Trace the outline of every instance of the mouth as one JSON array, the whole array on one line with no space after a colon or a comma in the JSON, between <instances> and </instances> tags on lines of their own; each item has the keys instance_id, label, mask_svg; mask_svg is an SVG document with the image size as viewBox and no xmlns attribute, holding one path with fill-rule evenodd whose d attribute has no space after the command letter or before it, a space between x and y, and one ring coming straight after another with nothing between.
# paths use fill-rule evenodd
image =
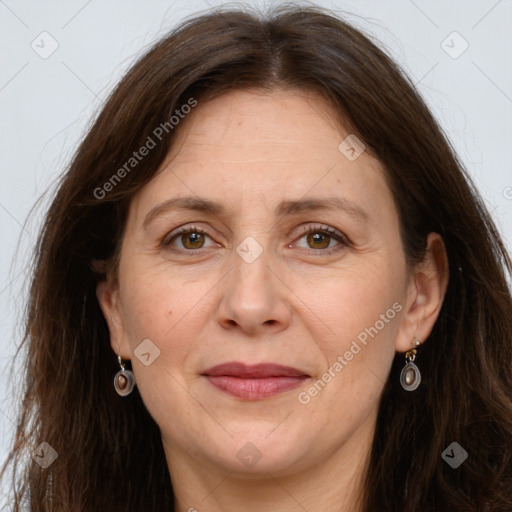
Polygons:
<instances>
[{"instance_id":1,"label":"mouth","mask_svg":"<svg viewBox=\"0 0 512 512\"><path fill-rule=\"evenodd\" d=\"M258 400L266 398L297 388L306 380L310 378L308 374L296 368L269 363L263 363L255 365L248 365L237 362L229 362L209 368L201 374L217 389L232 396L246 400Z\"/></svg>"}]
</instances>

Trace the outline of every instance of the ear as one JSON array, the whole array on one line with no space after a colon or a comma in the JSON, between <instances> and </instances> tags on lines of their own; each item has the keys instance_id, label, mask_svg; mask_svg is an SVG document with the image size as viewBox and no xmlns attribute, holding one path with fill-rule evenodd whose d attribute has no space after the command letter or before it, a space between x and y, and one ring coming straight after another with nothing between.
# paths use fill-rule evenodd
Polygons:
<instances>
[{"instance_id":1,"label":"ear","mask_svg":"<svg viewBox=\"0 0 512 512\"><path fill-rule=\"evenodd\" d=\"M99 280L96 289L96 295L100 306L108 326L110 338L110 342L112 349L116 355L121 355L123 360L129 360L131 354L124 325L122 312L120 308L119 293L119 289L118 284L107 278Z\"/></svg>"},{"instance_id":2,"label":"ear","mask_svg":"<svg viewBox=\"0 0 512 512\"><path fill-rule=\"evenodd\" d=\"M397 335L395 346L396 352L405 352L413 348L414 338L419 339L423 343L429 336L439 315L448 285L449 273L448 259L442 237L437 233L430 233L427 238L427 246L425 258L417 267L408 284L403 317Z\"/></svg>"}]
</instances>

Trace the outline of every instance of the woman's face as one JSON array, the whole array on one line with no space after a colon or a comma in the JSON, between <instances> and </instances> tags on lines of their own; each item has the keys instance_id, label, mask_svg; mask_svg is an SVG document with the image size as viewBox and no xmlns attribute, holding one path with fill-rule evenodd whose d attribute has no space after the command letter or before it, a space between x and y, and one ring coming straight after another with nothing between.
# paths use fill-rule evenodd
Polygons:
<instances>
[{"instance_id":1,"label":"woman's face","mask_svg":"<svg viewBox=\"0 0 512 512\"><path fill-rule=\"evenodd\" d=\"M177 142L159 172L131 201L120 259L118 284L100 285L98 295L109 324L113 351L131 360L138 388L146 407L159 426L169 464L187 458L192 464L240 472L271 472L275 476L325 463L340 452L361 461L372 437L379 401L395 352L411 349L414 336L423 337L411 312L421 304L414 279L408 280L397 213L380 164L372 157L337 128L328 105L317 95L281 90L268 93L234 91L199 105L181 122ZM295 370L267 367L259 371L233 363L281 365ZM227 364L216 372L211 368Z\"/></svg>"}]
</instances>

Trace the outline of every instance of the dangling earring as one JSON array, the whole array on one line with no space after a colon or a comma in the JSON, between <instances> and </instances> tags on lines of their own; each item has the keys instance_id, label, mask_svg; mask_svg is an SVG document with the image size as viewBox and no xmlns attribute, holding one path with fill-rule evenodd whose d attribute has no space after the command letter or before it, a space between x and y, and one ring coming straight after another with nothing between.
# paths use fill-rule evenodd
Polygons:
<instances>
[{"instance_id":1,"label":"dangling earring","mask_svg":"<svg viewBox=\"0 0 512 512\"><path fill-rule=\"evenodd\" d=\"M127 396L132 392L135 385L135 378L133 372L129 370L125 369L125 365L122 361L120 354L118 358L120 369L114 377L114 386L117 393L121 396Z\"/></svg>"},{"instance_id":2,"label":"dangling earring","mask_svg":"<svg viewBox=\"0 0 512 512\"><path fill-rule=\"evenodd\" d=\"M400 380L402 386L405 390L410 391L417 389L421 382L421 374L418 368L414 363L417 351L415 348L408 351L405 356L406 362L407 363L401 371ZM415 347L419 347L421 343L417 338L414 342Z\"/></svg>"}]
</instances>

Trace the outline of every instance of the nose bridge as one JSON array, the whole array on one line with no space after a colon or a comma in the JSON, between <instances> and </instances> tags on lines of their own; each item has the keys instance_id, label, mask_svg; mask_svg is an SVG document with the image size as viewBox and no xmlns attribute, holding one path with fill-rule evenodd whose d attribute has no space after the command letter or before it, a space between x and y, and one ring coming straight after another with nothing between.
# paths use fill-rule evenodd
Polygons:
<instances>
[{"instance_id":1,"label":"nose bridge","mask_svg":"<svg viewBox=\"0 0 512 512\"><path fill-rule=\"evenodd\" d=\"M237 295L242 304L249 306L252 302L254 307L258 307L263 308L272 298L272 285L269 275L270 251L268 245L261 235L257 238L263 243L258 242L255 237L249 236L244 239L235 249L232 259L234 273L233 278L234 284L233 293Z\"/></svg>"},{"instance_id":2,"label":"nose bridge","mask_svg":"<svg viewBox=\"0 0 512 512\"><path fill-rule=\"evenodd\" d=\"M285 302L283 292L271 269L272 265L271 251L269 247L269 238L260 234L258 238L250 236L245 238L236 246L231 258L232 272L230 272L229 283L224 293L221 306L219 310L220 320L224 325L236 325L248 332L253 332L265 326L278 324L282 326L288 323L289 310Z\"/></svg>"}]
</instances>

